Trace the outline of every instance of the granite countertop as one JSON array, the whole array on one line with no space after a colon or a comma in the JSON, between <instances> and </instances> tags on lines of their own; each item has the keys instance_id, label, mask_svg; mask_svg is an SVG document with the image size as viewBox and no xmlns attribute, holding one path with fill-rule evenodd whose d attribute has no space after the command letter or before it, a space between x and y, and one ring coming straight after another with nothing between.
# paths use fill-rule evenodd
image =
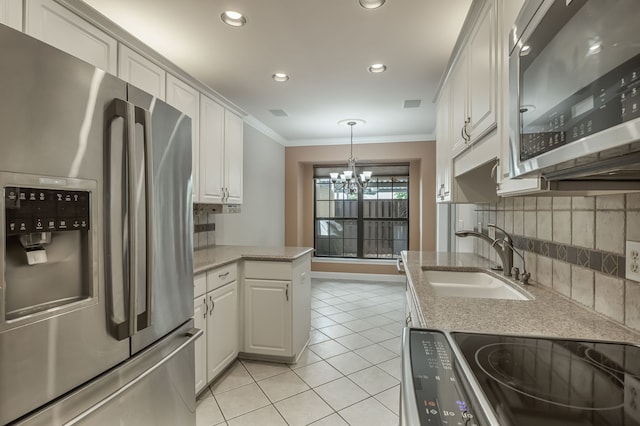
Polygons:
<instances>
[{"instance_id":1,"label":"granite countertop","mask_svg":"<svg viewBox=\"0 0 640 426\"><path fill-rule=\"evenodd\" d=\"M535 299L526 301L452 297L440 297L434 294L432 287L423 277L423 270L437 270L480 271L500 276L489 269L492 263L472 253L454 253L409 251L403 253L403 261L409 285L410 296L419 308L417 323L422 327L462 331L530 335L622 341L640 344L640 334L607 318L607 317L587 308L548 288L536 283L520 287L530 293Z\"/></svg>"},{"instance_id":2,"label":"granite countertop","mask_svg":"<svg viewBox=\"0 0 640 426\"><path fill-rule=\"evenodd\" d=\"M249 246L213 246L194 250L194 274L202 273L206 271L241 259L248 260L275 261L293 261L306 254L314 250L309 247L271 247Z\"/></svg>"}]
</instances>

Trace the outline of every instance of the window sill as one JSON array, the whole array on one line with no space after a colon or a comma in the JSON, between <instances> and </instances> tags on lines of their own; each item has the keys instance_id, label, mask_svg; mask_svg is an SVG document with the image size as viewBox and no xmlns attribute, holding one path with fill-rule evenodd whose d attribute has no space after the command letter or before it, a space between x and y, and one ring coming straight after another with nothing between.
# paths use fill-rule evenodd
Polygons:
<instances>
[{"instance_id":1,"label":"window sill","mask_svg":"<svg viewBox=\"0 0 640 426\"><path fill-rule=\"evenodd\" d=\"M382 265L387 264L392 265L396 265L396 259L366 259L354 258L350 259L344 258L320 257L312 257L312 262L323 263L330 263L353 264L361 264Z\"/></svg>"}]
</instances>

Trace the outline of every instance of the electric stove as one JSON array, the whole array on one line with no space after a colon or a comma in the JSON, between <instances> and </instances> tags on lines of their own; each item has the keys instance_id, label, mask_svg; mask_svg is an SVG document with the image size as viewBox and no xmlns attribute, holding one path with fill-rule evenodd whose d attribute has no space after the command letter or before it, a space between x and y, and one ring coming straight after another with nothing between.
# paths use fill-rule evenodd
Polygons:
<instances>
[{"instance_id":1,"label":"electric stove","mask_svg":"<svg viewBox=\"0 0 640 426\"><path fill-rule=\"evenodd\" d=\"M621 426L640 425L640 347L626 343L554 338L455 332L436 330L406 328L403 337L403 375L401 425L424 425L478 426L487 425L524 426L584 425Z\"/></svg>"}]
</instances>

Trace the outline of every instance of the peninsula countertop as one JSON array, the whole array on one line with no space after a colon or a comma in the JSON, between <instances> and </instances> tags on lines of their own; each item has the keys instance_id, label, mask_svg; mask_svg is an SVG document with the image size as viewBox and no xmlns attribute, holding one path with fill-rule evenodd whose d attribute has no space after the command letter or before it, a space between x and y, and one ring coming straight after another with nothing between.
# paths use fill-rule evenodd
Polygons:
<instances>
[{"instance_id":1,"label":"peninsula countertop","mask_svg":"<svg viewBox=\"0 0 640 426\"><path fill-rule=\"evenodd\" d=\"M272 247L250 246L225 246L212 246L194 250L194 274L198 274L206 271L241 259L248 260L275 261L293 261L304 255L313 251L313 248L307 247Z\"/></svg>"},{"instance_id":2,"label":"peninsula countertop","mask_svg":"<svg viewBox=\"0 0 640 426\"><path fill-rule=\"evenodd\" d=\"M531 294L535 299L529 301L436 296L430 284L424 279L423 270L481 271L496 275L490 268L491 262L472 253L459 253L407 251L401 253L408 281L408 292L419 311L414 319L415 326L449 330L590 339L624 341L640 345L640 333L613 321L602 315L575 302L551 289L536 283L520 287Z\"/></svg>"}]
</instances>

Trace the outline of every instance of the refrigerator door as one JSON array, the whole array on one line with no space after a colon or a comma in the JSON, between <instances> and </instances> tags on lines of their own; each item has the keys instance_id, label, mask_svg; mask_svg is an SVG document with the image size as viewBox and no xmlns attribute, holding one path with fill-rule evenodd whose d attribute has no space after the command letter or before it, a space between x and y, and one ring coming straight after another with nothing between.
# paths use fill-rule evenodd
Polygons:
<instances>
[{"instance_id":1,"label":"refrigerator door","mask_svg":"<svg viewBox=\"0 0 640 426\"><path fill-rule=\"evenodd\" d=\"M146 175L151 179L145 183L139 177L137 187L147 189L147 199L138 198L136 208L132 215L137 218L137 248L146 243L146 275L138 268L136 295L136 321L135 333L131 340L131 352L135 354L188 320L193 314L193 236L191 164L191 119L171 106L134 87L128 85L128 99L136 108L135 140L139 147L147 144L145 160L137 159L140 169L145 165L151 172ZM140 252L138 256L141 260L145 253ZM138 176L143 176L142 171L137 171ZM140 148L138 157L144 151ZM141 231L146 228L146 234Z\"/></svg>"},{"instance_id":2,"label":"refrigerator door","mask_svg":"<svg viewBox=\"0 0 640 426\"><path fill-rule=\"evenodd\" d=\"M202 331L192 328L194 322L190 321L146 350L135 356L117 368L101 376L39 411L17 422L15 426L85 425L98 426L156 426L195 425L195 399L193 374L185 374L185 371L194 371L194 341L201 336Z\"/></svg>"},{"instance_id":3,"label":"refrigerator door","mask_svg":"<svg viewBox=\"0 0 640 426\"><path fill-rule=\"evenodd\" d=\"M103 235L104 213L103 160L103 141L106 127L111 126L117 134L125 126L121 118L108 123L104 113L115 97L126 98L126 84L98 69L0 24L0 88L4 101L0 103L0 204L0 386L0 424L8 423L89 380L125 360L129 355L129 340L119 341L111 335L106 324L108 318L122 307L122 295L105 287ZM8 235L7 215L10 210L8 188L17 186L55 194L80 194L87 197L90 228L83 230L46 232L51 238L44 246L48 259L46 263L28 264L26 252L15 235ZM114 306L107 303L107 293L114 294Z\"/></svg>"}]
</instances>

